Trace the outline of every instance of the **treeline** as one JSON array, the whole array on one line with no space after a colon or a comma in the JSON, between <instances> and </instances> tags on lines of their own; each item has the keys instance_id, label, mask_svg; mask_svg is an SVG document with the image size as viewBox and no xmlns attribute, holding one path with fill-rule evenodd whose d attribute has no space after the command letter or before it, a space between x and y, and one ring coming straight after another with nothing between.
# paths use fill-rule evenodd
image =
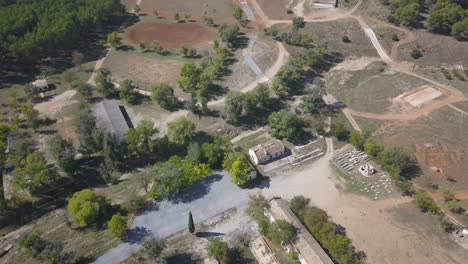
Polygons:
<instances>
[{"instance_id":1,"label":"treeline","mask_svg":"<svg viewBox=\"0 0 468 264\"><path fill-rule=\"evenodd\" d=\"M420 20L422 11L428 10L429 14L424 24L427 29L433 32L441 34L450 34L459 40L468 40L468 2L464 0L431 0L427 1L421 0L380 0L385 4L389 5L393 15L389 17L389 21L397 24L401 24L405 26L411 26L416 24Z\"/></svg>"},{"instance_id":2,"label":"treeline","mask_svg":"<svg viewBox=\"0 0 468 264\"><path fill-rule=\"evenodd\" d=\"M301 221L313 236L315 238L328 254L335 264L358 264L365 263L361 256L355 250L349 238L348 239L340 226L330 220L328 215L324 210L309 205L310 200L302 196L295 196L290 203L290 207L293 212Z\"/></svg>"},{"instance_id":3,"label":"treeline","mask_svg":"<svg viewBox=\"0 0 468 264\"><path fill-rule=\"evenodd\" d=\"M61 50L65 50L73 47L84 37L85 33L92 31L101 23L108 20L111 16L125 12L124 8L119 0L43 0L39 1L31 0L22 0L14 1L2 0L0 3L1 8L0 11L0 61L18 63L24 63L33 61L44 58Z\"/></svg>"}]
</instances>

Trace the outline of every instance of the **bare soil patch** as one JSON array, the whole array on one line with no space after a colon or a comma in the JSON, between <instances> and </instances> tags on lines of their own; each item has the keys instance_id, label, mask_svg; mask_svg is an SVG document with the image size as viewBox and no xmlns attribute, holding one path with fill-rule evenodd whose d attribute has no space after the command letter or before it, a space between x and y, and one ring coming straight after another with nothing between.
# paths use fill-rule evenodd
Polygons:
<instances>
[{"instance_id":1,"label":"bare soil patch","mask_svg":"<svg viewBox=\"0 0 468 264\"><path fill-rule=\"evenodd\" d=\"M413 107L419 107L430 102L435 99L439 97L443 94L442 92L428 85L424 85L422 86L414 89L404 93L393 99L395 103L406 104Z\"/></svg>"},{"instance_id":2,"label":"bare soil patch","mask_svg":"<svg viewBox=\"0 0 468 264\"><path fill-rule=\"evenodd\" d=\"M177 48L186 45L197 47L207 43L208 41L213 40L216 36L216 30L194 23L163 23L156 21L145 21L135 25L128 30L128 36L131 41L135 43L139 43L141 42L148 43L159 42L164 48Z\"/></svg>"}]
</instances>

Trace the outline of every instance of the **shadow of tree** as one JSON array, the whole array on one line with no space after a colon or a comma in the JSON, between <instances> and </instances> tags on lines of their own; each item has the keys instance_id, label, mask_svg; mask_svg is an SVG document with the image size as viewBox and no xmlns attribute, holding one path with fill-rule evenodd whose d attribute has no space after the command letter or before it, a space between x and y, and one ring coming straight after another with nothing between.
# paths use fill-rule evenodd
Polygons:
<instances>
[{"instance_id":1,"label":"shadow of tree","mask_svg":"<svg viewBox=\"0 0 468 264\"><path fill-rule=\"evenodd\" d=\"M135 227L129 231L125 240L123 240L127 243L132 244L140 243L144 238L150 234L150 230L146 228L142 227Z\"/></svg>"}]
</instances>

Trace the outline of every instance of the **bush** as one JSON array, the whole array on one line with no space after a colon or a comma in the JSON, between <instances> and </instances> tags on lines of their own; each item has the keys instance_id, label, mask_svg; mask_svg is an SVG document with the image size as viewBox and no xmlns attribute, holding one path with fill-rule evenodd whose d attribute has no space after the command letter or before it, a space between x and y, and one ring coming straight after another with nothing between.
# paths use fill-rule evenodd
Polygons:
<instances>
[{"instance_id":1,"label":"bush","mask_svg":"<svg viewBox=\"0 0 468 264\"><path fill-rule=\"evenodd\" d=\"M398 35L396 34L392 34L392 39L393 41L398 42L400 40Z\"/></svg>"},{"instance_id":2,"label":"bush","mask_svg":"<svg viewBox=\"0 0 468 264\"><path fill-rule=\"evenodd\" d=\"M108 228L111 235L115 237L120 239L124 239L126 237L128 230L126 217L125 217L120 214L114 214L111 219L108 223Z\"/></svg>"},{"instance_id":3,"label":"bush","mask_svg":"<svg viewBox=\"0 0 468 264\"><path fill-rule=\"evenodd\" d=\"M303 28L305 25L304 18L302 17L294 17L292 20L293 29L294 29L298 30L296 29Z\"/></svg>"},{"instance_id":4,"label":"bush","mask_svg":"<svg viewBox=\"0 0 468 264\"><path fill-rule=\"evenodd\" d=\"M278 220L273 223L269 225L267 236L270 239L278 245L281 245L282 242L286 243L292 240L295 235L295 231L293 225L290 223L284 220Z\"/></svg>"},{"instance_id":5,"label":"bush","mask_svg":"<svg viewBox=\"0 0 468 264\"><path fill-rule=\"evenodd\" d=\"M72 215L80 227L85 227L96 224L103 213L103 210L106 205L105 198L102 196L96 194L93 190L89 189L84 189L84 190L74 193L72 197L68 200L68 210Z\"/></svg>"},{"instance_id":6,"label":"bush","mask_svg":"<svg viewBox=\"0 0 468 264\"><path fill-rule=\"evenodd\" d=\"M415 200L417 207L421 209L421 211L426 212L430 212L434 214L439 214L440 210L437 204L425 191L420 190L416 192Z\"/></svg>"},{"instance_id":7,"label":"bush","mask_svg":"<svg viewBox=\"0 0 468 264\"><path fill-rule=\"evenodd\" d=\"M345 43L350 43L351 42L350 38L346 35L344 36L342 36L342 41Z\"/></svg>"},{"instance_id":8,"label":"bush","mask_svg":"<svg viewBox=\"0 0 468 264\"><path fill-rule=\"evenodd\" d=\"M34 232L30 234L23 237L20 242L20 247L26 250L28 254L34 257L38 256L45 248L47 244L48 243L41 238L41 233L37 232Z\"/></svg>"},{"instance_id":9,"label":"bush","mask_svg":"<svg viewBox=\"0 0 468 264\"><path fill-rule=\"evenodd\" d=\"M459 201L455 200L450 200L445 203L445 205L451 212L459 214L463 212L464 210L461 206Z\"/></svg>"},{"instance_id":10,"label":"bush","mask_svg":"<svg viewBox=\"0 0 468 264\"><path fill-rule=\"evenodd\" d=\"M301 195L302 196L296 196L290 201L290 205L289 205L294 214L301 218L304 214L305 210L308 206L310 201L310 199L306 198L305 197Z\"/></svg>"},{"instance_id":11,"label":"bush","mask_svg":"<svg viewBox=\"0 0 468 264\"><path fill-rule=\"evenodd\" d=\"M411 54L410 54L413 59L418 59L423 56L422 52L417 48L414 48L411 52Z\"/></svg>"}]
</instances>

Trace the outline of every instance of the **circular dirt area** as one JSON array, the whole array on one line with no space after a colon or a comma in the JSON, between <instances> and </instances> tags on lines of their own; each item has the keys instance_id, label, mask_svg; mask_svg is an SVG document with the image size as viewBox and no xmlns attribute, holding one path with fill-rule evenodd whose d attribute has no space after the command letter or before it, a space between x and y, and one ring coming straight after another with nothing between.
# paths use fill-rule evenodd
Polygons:
<instances>
[{"instance_id":1,"label":"circular dirt area","mask_svg":"<svg viewBox=\"0 0 468 264\"><path fill-rule=\"evenodd\" d=\"M216 31L213 29L205 27L199 24L191 23L179 23L177 24L173 23L147 22L142 22L129 29L128 35L131 41L136 43L143 42L147 43L158 42L165 48L177 48L186 45L191 47L205 44L216 37Z\"/></svg>"}]
</instances>

